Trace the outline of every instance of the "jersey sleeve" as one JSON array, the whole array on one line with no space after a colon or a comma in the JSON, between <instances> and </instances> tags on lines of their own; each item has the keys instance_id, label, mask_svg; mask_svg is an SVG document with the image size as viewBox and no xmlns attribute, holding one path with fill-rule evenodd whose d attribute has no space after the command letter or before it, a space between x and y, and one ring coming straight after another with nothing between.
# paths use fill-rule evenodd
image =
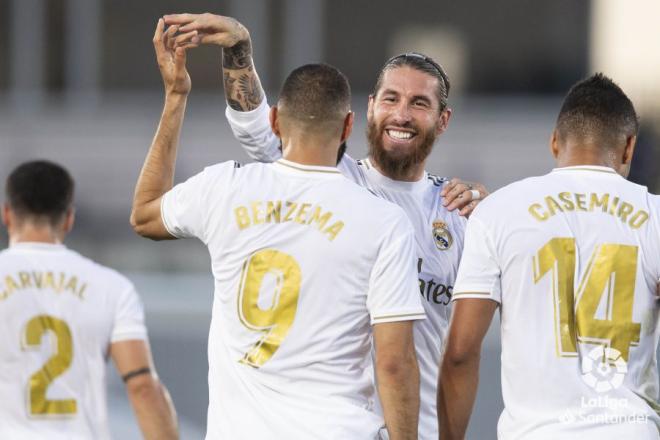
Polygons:
<instances>
[{"instance_id":1,"label":"jersey sleeve","mask_svg":"<svg viewBox=\"0 0 660 440\"><path fill-rule=\"evenodd\" d=\"M269 119L269 107L265 97L257 109L245 112L235 110L228 106L225 113L231 128L234 135L250 158L260 162L270 163L282 158L282 153L280 147L280 141L272 131Z\"/></svg>"},{"instance_id":2,"label":"jersey sleeve","mask_svg":"<svg viewBox=\"0 0 660 440\"><path fill-rule=\"evenodd\" d=\"M140 298L131 282L120 295L117 304L111 338L111 343L127 340L147 340L147 332L144 317L144 310Z\"/></svg>"},{"instance_id":3,"label":"jersey sleeve","mask_svg":"<svg viewBox=\"0 0 660 440\"><path fill-rule=\"evenodd\" d=\"M491 299L501 304L501 270L497 260L495 247L485 225L474 213L467 223L465 234L465 242L452 297L452 301L465 298Z\"/></svg>"},{"instance_id":4,"label":"jersey sleeve","mask_svg":"<svg viewBox=\"0 0 660 440\"><path fill-rule=\"evenodd\" d=\"M371 319L371 324L401 321L425 319L425 313L421 302L415 265L415 246L412 226L403 213L401 213L401 218L397 223L397 227L385 237L380 247L379 252L370 276L367 304Z\"/></svg>"}]
</instances>

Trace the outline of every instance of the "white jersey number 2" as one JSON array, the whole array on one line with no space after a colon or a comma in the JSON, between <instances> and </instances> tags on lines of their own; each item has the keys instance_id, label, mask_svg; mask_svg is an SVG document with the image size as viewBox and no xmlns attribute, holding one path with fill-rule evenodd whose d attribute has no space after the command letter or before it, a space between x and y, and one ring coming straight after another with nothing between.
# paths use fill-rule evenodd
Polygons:
<instances>
[{"instance_id":1,"label":"white jersey number 2","mask_svg":"<svg viewBox=\"0 0 660 440\"><path fill-rule=\"evenodd\" d=\"M33 416L74 415L77 411L77 402L73 399L46 399L47 389L53 381L70 367L73 357L73 342L69 327L65 321L48 315L39 315L34 317L27 322L23 336L22 346L23 350L36 350L41 346L43 335L50 330L55 335L55 342L51 344L56 350L43 367L31 376L28 383L28 412Z\"/></svg>"}]
</instances>

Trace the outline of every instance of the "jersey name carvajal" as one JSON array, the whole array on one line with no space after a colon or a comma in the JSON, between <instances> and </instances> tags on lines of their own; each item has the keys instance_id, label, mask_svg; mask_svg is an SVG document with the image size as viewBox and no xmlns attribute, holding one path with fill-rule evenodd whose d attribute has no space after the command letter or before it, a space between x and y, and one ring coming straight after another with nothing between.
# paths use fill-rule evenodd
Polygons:
<instances>
[{"instance_id":1,"label":"jersey name carvajal","mask_svg":"<svg viewBox=\"0 0 660 440\"><path fill-rule=\"evenodd\" d=\"M448 329L449 309L455 278L462 252L465 221L456 211L450 212L442 205L441 191L446 180L427 173L418 182L407 182L395 181L384 176L374 168L368 159L356 161L346 153L338 165L338 169L348 178L379 197L399 205L404 211L413 226L416 246L414 259L417 267L419 292L427 316L426 320L416 323L414 332L416 352L420 370L421 395L419 433L420 440L435 440L438 436L436 405L437 381L442 345ZM258 108L250 112L239 112L228 107L226 114L234 134L246 151L253 159L263 162L273 162L281 157L278 140L273 134L268 121L268 105L265 99Z\"/></svg>"},{"instance_id":2,"label":"jersey name carvajal","mask_svg":"<svg viewBox=\"0 0 660 440\"><path fill-rule=\"evenodd\" d=\"M208 439L296 438L373 439L383 427L383 418L373 410L375 394L371 356L371 326L378 323L424 319L424 311L416 290L413 231L401 208L377 198L343 177L336 168L305 166L283 160L270 164L251 164L240 168L229 162L210 167L164 195L161 210L166 228L177 237L197 237L209 247L215 281L215 294L209 342L209 377L210 399L207 434Z\"/></svg>"},{"instance_id":3,"label":"jersey name carvajal","mask_svg":"<svg viewBox=\"0 0 660 440\"><path fill-rule=\"evenodd\" d=\"M106 358L111 343L133 339L142 340L146 338L142 305L131 283L113 270L101 266L60 245L40 243L19 243L0 253L0 370L0 439L110 439L106 406L105 375Z\"/></svg>"},{"instance_id":4,"label":"jersey name carvajal","mask_svg":"<svg viewBox=\"0 0 660 440\"><path fill-rule=\"evenodd\" d=\"M498 426L499 439L569 439L592 440L619 438L646 440L657 439L660 426L656 350L660 333L656 292L660 271L660 197L648 194L647 188L628 182L609 168L590 166L557 168L545 176L526 179L495 192L476 209L468 223L464 254L453 299L470 298L492 299L502 304L502 379L505 408Z\"/></svg>"}]
</instances>

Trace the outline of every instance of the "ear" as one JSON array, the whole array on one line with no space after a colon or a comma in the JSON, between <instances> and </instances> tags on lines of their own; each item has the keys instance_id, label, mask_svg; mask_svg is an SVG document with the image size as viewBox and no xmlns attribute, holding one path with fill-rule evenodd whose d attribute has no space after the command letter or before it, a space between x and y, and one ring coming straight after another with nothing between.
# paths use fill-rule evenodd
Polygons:
<instances>
[{"instance_id":1,"label":"ear","mask_svg":"<svg viewBox=\"0 0 660 440\"><path fill-rule=\"evenodd\" d=\"M373 116L373 110L375 99L375 95L371 94L368 98L368 102L367 117L369 121Z\"/></svg>"},{"instance_id":2,"label":"ear","mask_svg":"<svg viewBox=\"0 0 660 440\"><path fill-rule=\"evenodd\" d=\"M446 109L442 111L438 118L438 122L436 130L436 135L438 135L446 131L452 114L452 109L450 108L446 108Z\"/></svg>"},{"instance_id":3,"label":"ear","mask_svg":"<svg viewBox=\"0 0 660 440\"><path fill-rule=\"evenodd\" d=\"M354 120L354 114L351 110L346 116L344 122L344 124L342 132L341 141L342 143L346 141L349 137L352 131Z\"/></svg>"},{"instance_id":4,"label":"ear","mask_svg":"<svg viewBox=\"0 0 660 440\"><path fill-rule=\"evenodd\" d=\"M271 128L274 134L279 138L281 138L281 135L279 126L278 113L278 109L276 105L273 105L270 110L269 117Z\"/></svg>"},{"instance_id":5,"label":"ear","mask_svg":"<svg viewBox=\"0 0 660 440\"><path fill-rule=\"evenodd\" d=\"M626 144L624 148L622 159L622 164L626 165L630 165L632 161L633 156L636 144L637 136L633 135L628 137L626 141Z\"/></svg>"},{"instance_id":6,"label":"ear","mask_svg":"<svg viewBox=\"0 0 660 440\"><path fill-rule=\"evenodd\" d=\"M2 207L2 212L1 214L3 226L4 225L8 231L11 225L11 212L10 207L8 203L4 203Z\"/></svg>"},{"instance_id":7,"label":"ear","mask_svg":"<svg viewBox=\"0 0 660 440\"><path fill-rule=\"evenodd\" d=\"M75 221L75 208L71 207L67 210L63 226L63 230L64 234L68 234L73 228Z\"/></svg>"},{"instance_id":8,"label":"ear","mask_svg":"<svg viewBox=\"0 0 660 440\"><path fill-rule=\"evenodd\" d=\"M552 134L549 143L549 147L552 155L557 161L559 153L559 148L558 135L556 129L552 131Z\"/></svg>"}]
</instances>

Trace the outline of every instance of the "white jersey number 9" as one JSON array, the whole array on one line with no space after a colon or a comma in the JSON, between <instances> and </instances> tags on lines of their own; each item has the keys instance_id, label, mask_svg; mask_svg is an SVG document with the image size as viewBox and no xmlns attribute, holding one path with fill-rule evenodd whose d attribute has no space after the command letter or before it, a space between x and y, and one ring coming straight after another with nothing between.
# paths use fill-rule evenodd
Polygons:
<instances>
[{"instance_id":1,"label":"white jersey number 9","mask_svg":"<svg viewBox=\"0 0 660 440\"><path fill-rule=\"evenodd\" d=\"M241 276L238 299L238 313L242 324L249 329L263 333L258 342L246 353L241 362L256 368L260 367L270 359L279 348L289 331L296 314L301 283L301 274L299 265L293 257L277 250L271 249L263 249L252 254L244 263ZM260 307L259 300L261 289L267 275L273 277L275 291L272 295L272 299L265 308Z\"/></svg>"},{"instance_id":2,"label":"white jersey number 9","mask_svg":"<svg viewBox=\"0 0 660 440\"><path fill-rule=\"evenodd\" d=\"M43 367L31 376L28 385L28 408L30 415L37 416L62 415L74 415L77 411L77 402L73 399L67 399L51 400L46 397L47 389L52 382L69 368L73 358L73 345L71 333L68 325L63 320L47 315L38 315L29 320L24 331L22 344L23 350L36 349L41 345L43 335L49 330L54 333L56 351L43 366Z\"/></svg>"},{"instance_id":3,"label":"white jersey number 9","mask_svg":"<svg viewBox=\"0 0 660 440\"><path fill-rule=\"evenodd\" d=\"M552 272L552 284L555 314L555 333L557 341L557 354L561 357L577 356L577 342L601 343L619 351L623 360L628 361L630 347L638 344L640 340L641 324L633 322L633 306L637 268L638 246L615 244L602 244L596 247L590 258L576 292L574 292L576 250L574 238L553 238L539 250L534 260L534 280L537 284L548 272ZM595 318L604 295L608 295L605 299L606 303L605 319Z\"/></svg>"}]
</instances>

